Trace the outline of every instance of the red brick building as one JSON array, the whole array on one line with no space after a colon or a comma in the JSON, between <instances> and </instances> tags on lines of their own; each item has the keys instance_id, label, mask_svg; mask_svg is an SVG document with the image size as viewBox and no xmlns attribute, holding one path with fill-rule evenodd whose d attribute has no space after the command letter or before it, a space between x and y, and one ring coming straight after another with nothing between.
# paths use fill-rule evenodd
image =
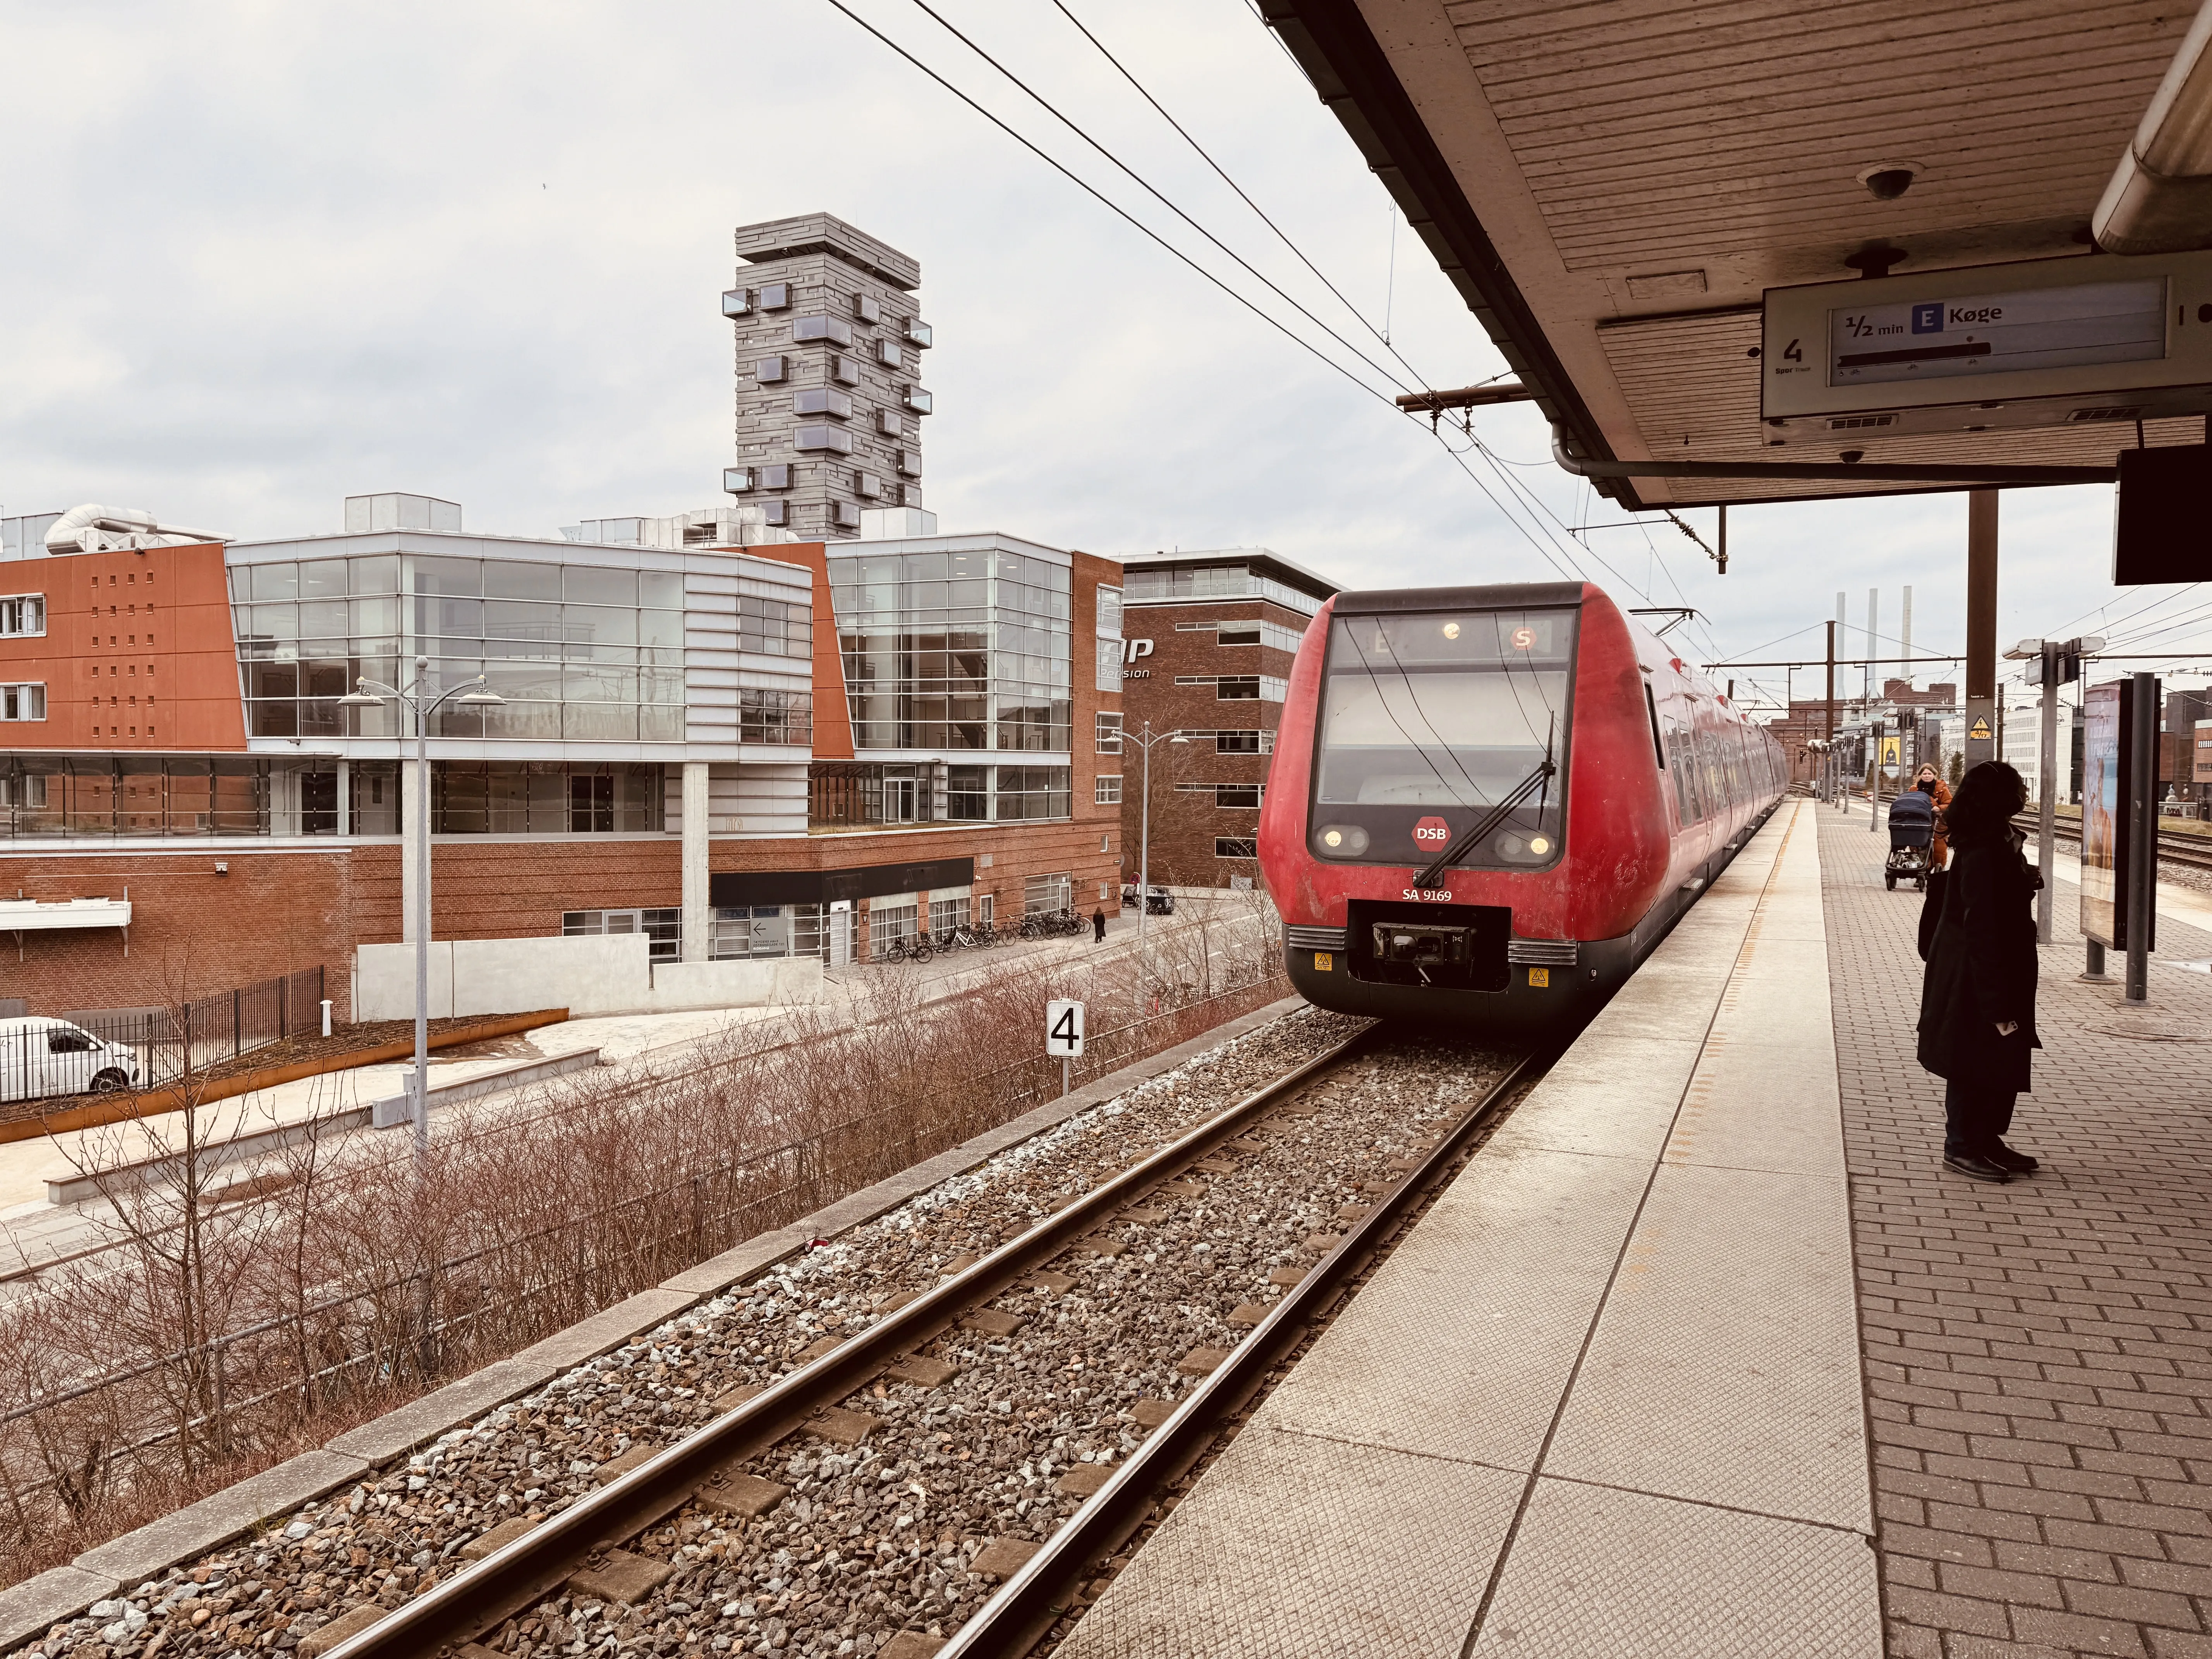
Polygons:
<instances>
[{"instance_id":1,"label":"red brick building","mask_svg":"<svg viewBox=\"0 0 2212 1659\"><path fill-rule=\"evenodd\" d=\"M1182 733L1186 741L1158 743L1152 750L1150 879L1156 885L1222 886L1256 880L1256 830L1291 665L1307 625L1337 587L1325 579L1263 548L1127 556L1123 560L1124 715L1133 735ZM1136 880L1142 832L1144 752L1135 740L1124 745L1121 797L1127 880Z\"/></svg>"}]
</instances>

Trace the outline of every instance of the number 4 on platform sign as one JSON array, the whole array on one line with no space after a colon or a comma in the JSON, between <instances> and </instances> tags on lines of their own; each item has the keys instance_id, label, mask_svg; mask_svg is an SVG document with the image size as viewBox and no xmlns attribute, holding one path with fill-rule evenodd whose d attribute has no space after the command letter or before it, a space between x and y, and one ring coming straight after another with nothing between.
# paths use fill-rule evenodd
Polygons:
<instances>
[{"instance_id":1,"label":"number 4 on platform sign","mask_svg":"<svg viewBox=\"0 0 2212 1659\"><path fill-rule=\"evenodd\" d=\"M1083 1056L1085 1039L1085 1004L1078 1000L1048 1000L1046 1012L1046 1046L1048 1057L1066 1059Z\"/></svg>"}]
</instances>

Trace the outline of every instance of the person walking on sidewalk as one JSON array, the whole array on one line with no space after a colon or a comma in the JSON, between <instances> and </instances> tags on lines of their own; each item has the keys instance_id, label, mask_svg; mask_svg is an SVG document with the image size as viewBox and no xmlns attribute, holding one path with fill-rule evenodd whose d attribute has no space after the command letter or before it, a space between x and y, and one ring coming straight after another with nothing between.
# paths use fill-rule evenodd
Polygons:
<instances>
[{"instance_id":1,"label":"person walking on sidewalk","mask_svg":"<svg viewBox=\"0 0 2212 1659\"><path fill-rule=\"evenodd\" d=\"M1929 869L1944 868L1948 854L1945 812L1953 799L1952 791L1942 780L1934 764L1922 764L1912 787L1928 796L1936 809L1934 837L1929 852Z\"/></svg>"},{"instance_id":2,"label":"person walking on sidewalk","mask_svg":"<svg viewBox=\"0 0 2212 1659\"><path fill-rule=\"evenodd\" d=\"M1103 942L1105 938L1106 919L1102 907L1095 909L1091 920L1094 935L1094 943Z\"/></svg>"},{"instance_id":3,"label":"person walking on sidewalk","mask_svg":"<svg viewBox=\"0 0 2212 1659\"><path fill-rule=\"evenodd\" d=\"M2011 1126L2016 1095L2031 1088L2031 1053L2040 1045L2034 1022L2039 965L2032 902L2040 878L2026 862L2010 819L2024 808L2027 792L2019 772L2002 763L1986 761L1966 774L1948 811L1953 861L1941 881L1931 878L1928 904L1940 907L1923 950L1926 964L1917 1055L1924 1070L1946 1079L1944 1165L1974 1180L2002 1182L2038 1168L2037 1159L2010 1149L2002 1139Z\"/></svg>"}]
</instances>

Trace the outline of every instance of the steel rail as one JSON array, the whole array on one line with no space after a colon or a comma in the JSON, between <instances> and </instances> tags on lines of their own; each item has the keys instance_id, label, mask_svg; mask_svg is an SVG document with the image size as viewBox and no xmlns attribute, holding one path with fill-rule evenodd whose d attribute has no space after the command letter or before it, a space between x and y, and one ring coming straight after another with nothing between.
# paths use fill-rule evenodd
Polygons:
<instances>
[{"instance_id":1,"label":"steel rail","mask_svg":"<svg viewBox=\"0 0 2212 1659\"><path fill-rule=\"evenodd\" d=\"M1485 1122L1535 1064L1535 1056L1523 1056L1297 1285L1286 1291L1264 1319L1115 1471L1115 1474L947 1642L937 1659L1020 1659L1072 1608L1079 1583L1143 1525L1162 1491L1183 1474L1216 1437L1225 1419L1241 1407L1416 1204L1445 1177L1465 1141Z\"/></svg>"},{"instance_id":2,"label":"steel rail","mask_svg":"<svg viewBox=\"0 0 2212 1659\"><path fill-rule=\"evenodd\" d=\"M459 1647L555 1591L592 1558L634 1537L684 1505L724 1470L760 1454L803 1426L817 1411L843 1398L1099 1226L1146 1190L1170 1177L1310 1079L1337 1063L1375 1030L1371 1024L1275 1079L1073 1201L823 1357L781 1377L761 1393L364 1630L326 1652L324 1659L396 1659Z\"/></svg>"},{"instance_id":3,"label":"steel rail","mask_svg":"<svg viewBox=\"0 0 2212 1659\"><path fill-rule=\"evenodd\" d=\"M2158 860L2185 867L2212 869L2212 837L2160 828L2157 833ZM2054 821L2054 836L2057 839L2081 842L2080 819L2060 817ZM2039 819L2033 813L2024 813L2014 818L2014 825L2033 836L2039 831Z\"/></svg>"}]
</instances>

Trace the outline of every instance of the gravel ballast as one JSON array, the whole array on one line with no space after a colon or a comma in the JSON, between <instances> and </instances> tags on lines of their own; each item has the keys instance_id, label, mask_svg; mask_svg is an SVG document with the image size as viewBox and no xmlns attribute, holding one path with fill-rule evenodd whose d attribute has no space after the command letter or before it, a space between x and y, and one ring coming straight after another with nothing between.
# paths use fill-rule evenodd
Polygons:
<instances>
[{"instance_id":1,"label":"gravel ballast","mask_svg":"<svg viewBox=\"0 0 2212 1659\"><path fill-rule=\"evenodd\" d=\"M1188 1355L1227 1349L1355 1213L1470 1105L1510 1060L1460 1043L1374 1041L1267 1113L1255 1127L855 1395L829 1421L791 1435L711 1495L676 1512L550 1599L481 1639L515 1655L711 1652L835 1656L922 1653L967 1618L1192 1384ZM1087 1188L1358 1030L1361 1023L1309 1008L1287 1015L1097 1106L722 1296L245 1540L57 1626L27 1651L85 1656L319 1651L351 1608L394 1607L658 1449L960 1267Z\"/></svg>"}]
</instances>

